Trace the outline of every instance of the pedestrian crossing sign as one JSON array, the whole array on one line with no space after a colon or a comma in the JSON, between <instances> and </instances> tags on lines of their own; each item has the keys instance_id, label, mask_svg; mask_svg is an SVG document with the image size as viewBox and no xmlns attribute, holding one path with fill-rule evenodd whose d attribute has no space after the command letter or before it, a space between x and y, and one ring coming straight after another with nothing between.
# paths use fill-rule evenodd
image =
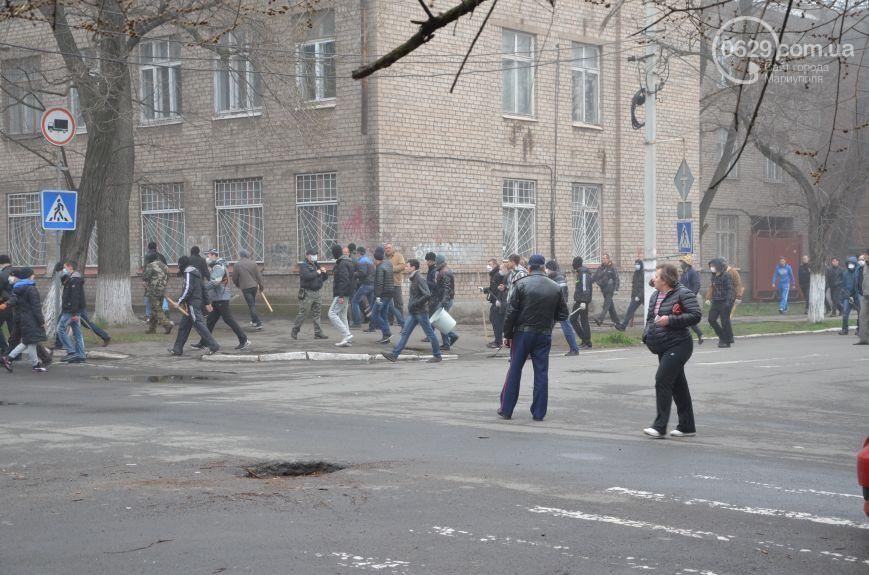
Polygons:
<instances>
[{"instance_id":1,"label":"pedestrian crossing sign","mask_svg":"<svg viewBox=\"0 0 869 575\"><path fill-rule=\"evenodd\" d=\"M678 251L682 254L690 254L694 252L693 241L693 221L677 221L677 233Z\"/></svg>"},{"instance_id":2,"label":"pedestrian crossing sign","mask_svg":"<svg viewBox=\"0 0 869 575\"><path fill-rule=\"evenodd\" d=\"M77 201L77 192L73 191L59 190L41 190L42 224L43 229L48 230L71 231L76 229Z\"/></svg>"}]
</instances>

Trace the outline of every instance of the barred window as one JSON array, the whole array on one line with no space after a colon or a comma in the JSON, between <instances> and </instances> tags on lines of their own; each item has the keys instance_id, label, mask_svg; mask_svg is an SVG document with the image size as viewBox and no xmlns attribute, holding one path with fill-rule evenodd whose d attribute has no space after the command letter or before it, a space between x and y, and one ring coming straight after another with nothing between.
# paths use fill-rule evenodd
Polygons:
<instances>
[{"instance_id":1,"label":"barred window","mask_svg":"<svg viewBox=\"0 0 869 575\"><path fill-rule=\"evenodd\" d=\"M8 231L8 243L12 262L16 265L38 266L46 264L46 242L45 231L42 227L40 192L34 193L25 193L11 194L7 196Z\"/></svg>"},{"instance_id":2,"label":"barred window","mask_svg":"<svg viewBox=\"0 0 869 575\"><path fill-rule=\"evenodd\" d=\"M260 76L256 71L249 53L250 46L244 33L239 31L226 33L221 39L221 44L229 50L230 55L223 59L218 59L215 75L215 111L218 115L258 111L262 106Z\"/></svg>"},{"instance_id":3,"label":"barred window","mask_svg":"<svg viewBox=\"0 0 869 575\"><path fill-rule=\"evenodd\" d=\"M601 229L600 209L601 191L599 186L576 183L572 183L572 220L573 242L573 255L582 257L586 263L600 263L602 234Z\"/></svg>"},{"instance_id":4,"label":"barred window","mask_svg":"<svg viewBox=\"0 0 869 575\"><path fill-rule=\"evenodd\" d=\"M503 255L505 259L513 252L525 257L530 256L534 250L536 233L535 221L536 181L527 180L504 179L502 190L503 238Z\"/></svg>"},{"instance_id":5,"label":"barred window","mask_svg":"<svg viewBox=\"0 0 869 575\"><path fill-rule=\"evenodd\" d=\"M337 243L337 174L333 173L299 174L296 178L298 242L299 261L303 261L306 248L314 248L325 257L324 261L331 261L331 247Z\"/></svg>"},{"instance_id":6,"label":"barred window","mask_svg":"<svg viewBox=\"0 0 869 575\"><path fill-rule=\"evenodd\" d=\"M181 47L179 43L164 39L142 42L140 48L142 63L140 70L141 114L143 123L174 119L180 117L181 107L181 68L180 55Z\"/></svg>"},{"instance_id":7,"label":"barred window","mask_svg":"<svg viewBox=\"0 0 869 575\"><path fill-rule=\"evenodd\" d=\"M335 41L335 23L333 10L325 10L312 19L306 37L306 41L299 44L299 84L305 100L318 102L333 100L336 94Z\"/></svg>"},{"instance_id":8,"label":"barred window","mask_svg":"<svg viewBox=\"0 0 869 575\"><path fill-rule=\"evenodd\" d=\"M596 125L600 123L600 49L596 46L574 43L572 47L573 53L573 59L571 63L573 88L573 107L572 114L574 122Z\"/></svg>"},{"instance_id":9,"label":"barred window","mask_svg":"<svg viewBox=\"0 0 869 575\"><path fill-rule=\"evenodd\" d=\"M39 129L39 122L41 114L40 105L35 95L39 82L39 61L37 57L3 62L1 83L4 85L2 89L5 112L5 128L7 133L13 135L38 133Z\"/></svg>"},{"instance_id":10,"label":"barred window","mask_svg":"<svg viewBox=\"0 0 869 575\"><path fill-rule=\"evenodd\" d=\"M180 257L186 253L185 244L186 233L185 226L185 217L182 201L183 183L161 183L140 186L142 229L142 249L143 257L147 250L147 244L152 241L157 243L158 251L164 255L168 262L177 262Z\"/></svg>"},{"instance_id":11,"label":"barred window","mask_svg":"<svg viewBox=\"0 0 869 575\"><path fill-rule=\"evenodd\" d=\"M261 178L215 181L215 203L217 211L218 250L230 261L237 261L239 250L246 249L251 253L251 257L262 263L264 251L264 228Z\"/></svg>"},{"instance_id":12,"label":"barred window","mask_svg":"<svg viewBox=\"0 0 869 575\"><path fill-rule=\"evenodd\" d=\"M534 69L535 35L506 29L502 31L502 80L503 84L502 103L502 113L525 116L534 116Z\"/></svg>"},{"instance_id":13,"label":"barred window","mask_svg":"<svg viewBox=\"0 0 869 575\"><path fill-rule=\"evenodd\" d=\"M716 222L717 256L725 258L729 265L738 266L737 253L738 215L717 215Z\"/></svg>"}]
</instances>

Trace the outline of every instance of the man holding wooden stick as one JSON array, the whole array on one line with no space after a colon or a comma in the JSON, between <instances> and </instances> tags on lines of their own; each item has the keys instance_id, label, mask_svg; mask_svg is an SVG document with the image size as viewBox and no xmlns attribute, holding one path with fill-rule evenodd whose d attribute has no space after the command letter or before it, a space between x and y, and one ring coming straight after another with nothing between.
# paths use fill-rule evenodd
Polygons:
<instances>
[{"instance_id":1,"label":"man holding wooden stick","mask_svg":"<svg viewBox=\"0 0 869 575\"><path fill-rule=\"evenodd\" d=\"M184 279L184 289L177 302L170 301L170 303L181 311L183 316L179 326L174 346L168 350L175 356L180 356L190 334L191 329L195 329L208 349L204 355L211 355L219 351L220 347L207 328L205 317L205 311L212 312L209 296L200 272L190 261L188 256L182 256L178 262L179 272Z\"/></svg>"}]
</instances>

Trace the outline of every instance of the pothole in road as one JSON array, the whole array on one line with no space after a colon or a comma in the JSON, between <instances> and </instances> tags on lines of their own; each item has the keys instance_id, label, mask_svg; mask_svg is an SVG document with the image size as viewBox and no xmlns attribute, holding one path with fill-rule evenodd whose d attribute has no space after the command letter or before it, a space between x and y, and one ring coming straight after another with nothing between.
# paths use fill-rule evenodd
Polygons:
<instances>
[{"instance_id":1,"label":"pothole in road","mask_svg":"<svg viewBox=\"0 0 869 575\"><path fill-rule=\"evenodd\" d=\"M335 472L346 468L346 466L322 461L290 462L277 461L271 461L245 467L243 468L249 478L262 479L282 477L318 476Z\"/></svg>"}]
</instances>

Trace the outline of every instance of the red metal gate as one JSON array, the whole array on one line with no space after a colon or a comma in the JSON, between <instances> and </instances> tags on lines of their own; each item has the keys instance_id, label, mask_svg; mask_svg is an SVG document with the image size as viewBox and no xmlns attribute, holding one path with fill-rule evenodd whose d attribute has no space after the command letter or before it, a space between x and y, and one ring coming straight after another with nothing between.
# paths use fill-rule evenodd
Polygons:
<instances>
[{"instance_id":1,"label":"red metal gate","mask_svg":"<svg viewBox=\"0 0 869 575\"><path fill-rule=\"evenodd\" d=\"M784 256L793 269L795 280L797 279L798 268L802 253L802 236L794 232L773 232L765 230L755 232L752 236L751 254L752 260L752 300L774 300L778 298L776 290L772 288L772 279L775 268L780 258ZM801 297L797 286L793 286L790 292L790 299L797 299Z\"/></svg>"}]
</instances>

